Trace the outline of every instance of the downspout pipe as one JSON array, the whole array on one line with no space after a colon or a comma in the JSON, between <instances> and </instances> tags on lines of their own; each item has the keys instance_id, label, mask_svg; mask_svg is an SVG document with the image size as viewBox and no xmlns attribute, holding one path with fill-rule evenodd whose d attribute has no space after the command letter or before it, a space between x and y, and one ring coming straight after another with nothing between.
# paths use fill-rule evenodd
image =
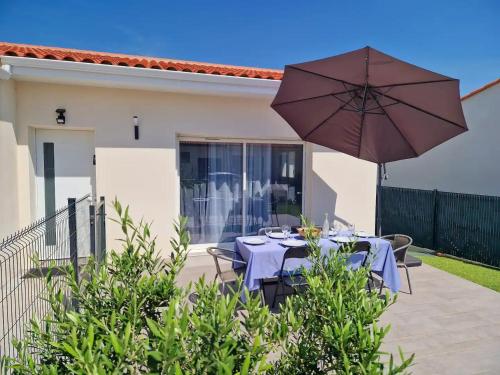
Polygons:
<instances>
[{"instance_id":1,"label":"downspout pipe","mask_svg":"<svg viewBox=\"0 0 500 375\"><path fill-rule=\"evenodd\" d=\"M11 65L6 64L2 64L0 68L0 79L3 80L8 80L10 79L12 74L11 71Z\"/></svg>"}]
</instances>

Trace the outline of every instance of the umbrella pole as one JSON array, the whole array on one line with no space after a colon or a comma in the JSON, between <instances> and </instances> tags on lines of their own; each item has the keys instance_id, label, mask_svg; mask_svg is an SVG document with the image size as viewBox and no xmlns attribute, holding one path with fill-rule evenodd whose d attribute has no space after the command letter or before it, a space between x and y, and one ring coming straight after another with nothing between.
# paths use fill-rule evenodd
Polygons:
<instances>
[{"instance_id":1,"label":"umbrella pole","mask_svg":"<svg viewBox=\"0 0 500 375\"><path fill-rule=\"evenodd\" d=\"M382 172L382 164L378 162L377 167L377 178L376 199L376 231L375 231L377 236L381 236L382 235L381 228L381 194Z\"/></svg>"}]
</instances>

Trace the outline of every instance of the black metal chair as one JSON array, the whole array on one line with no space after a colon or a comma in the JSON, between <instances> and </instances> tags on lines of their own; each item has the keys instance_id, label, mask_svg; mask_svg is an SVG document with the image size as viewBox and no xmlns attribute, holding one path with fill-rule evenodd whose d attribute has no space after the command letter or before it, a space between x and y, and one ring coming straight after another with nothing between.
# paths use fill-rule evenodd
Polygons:
<instances>
[{"instance_id":1,"label":"black metal chair","mask_svg":"<svg viewBox=\"0 0 500 375\"><path fill-rule=\"evenodd\" d=\"M364 256L361 266L363 267L365 266L370 253L371 247L371 246L370 242L366 241L358 241L356 242L346 244L342 244L339 249L340 253L361 254L365 255Z\"/></svg>"},{"instance_id":2,"label":"black metal chair","mask_svg":"<svg viewBox=\"0 0 500 375\"><path fill-rule=\"evenodd\" d=\"M292 288L296 292L297 288L302 287L307 285L305 278L298 270L294 270L290 272L285 270L285 265L287 260L294 259L302 259L307 258L311 254L311 250L307 246L303 246L299 247L294 247L288 248L284 254L281 267L278 276L278 282L277 280L272 306L274 309L277 297L285 295L285 286ZM281 294L278 293L278 290L281 285Z\"/></svg>"},{"instance_id":3,"label":"black metal chair","mask_svg":"<svg viewBox=\"0 0 500 375\"><path fill-rule=\"evenodd\" d=\"M339 247L339 251L344 253L355 254L363 254L363 259L361 263L361 267L365 267L371 251L371 243L367 241L358 241L353 243L347 244L343 244ZM367 285L369 291L371 292L371 287L370 282L371 280L373 284L373 277L370 270L369 275L369 279Z\"/></svg>"},{"instance_id":4,"label":"black metal chair","mask_svg":"<svg viewBox=\"0 0 500 375\"><path fill-rule=\"evenodd\" d=\"M272 285L277 283L278 278L274 276L274 278L261 279L261 294L263 303L264 305L266 297L265 292L266 286ZM266 234L266 230L267 228L271 228L271 232L276 233L282 232L281 227L275 226L271 226L269 227L263 227L258 230L257 235L260 236L265 236Z\"/></svg>"},{"instance_id":5,"label":"black metal chair","mask_svg":"<svg viewBox=\"0 0 500 375\"><path fill-rule=\"evenodd\" d=\"M264 227L259 229L257 234L258 236L262 236L266 235L266 229L269 228L269 227ZM270 226L272 233L281 232L281 228L279 227L271 227Z\"/></svg>"},{"instance_id":6,"label":"black metal chair","mask_svg":"<svg viewBox=\"0 0 500 375\"><path fill-rule=\"evenodd\" d=\"M247 263L243 260L239 254L232 250L215 247L209 247L206 252L213 257L216 268L216 275L214 279L215 281L219 277L221 281L222 287L222 292L225 293L226 291L226 283L233 282L237 280L239 276L245 273ZM223 271L219 263L219 260L229 262L233 264L237 264L243 266L236 269L231 268Z\"/></svg>"},{"instance_id":7,"label":"black metal chair","mask_svg":"<svg viewBox=\"0 0 500 375\"><path fill-rule=\"evenodd\" d=\"M411 245L413 241L411 237L401 234L393 234L380 237L390 241L392 246L398 269L399 268L404 268L406 273L410 294L412 294L412 290L408 268L412 267L416 267L422 265L421 261L407 254L408 249ZM383 280L379 291L381 292L383 287Z\"/></svg>"}]
</instances>

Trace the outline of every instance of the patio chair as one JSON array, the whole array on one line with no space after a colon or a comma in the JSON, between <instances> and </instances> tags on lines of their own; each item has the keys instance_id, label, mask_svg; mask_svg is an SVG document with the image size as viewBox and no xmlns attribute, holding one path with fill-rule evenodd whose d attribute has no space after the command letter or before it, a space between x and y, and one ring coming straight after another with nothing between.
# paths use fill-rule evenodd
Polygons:
<instances>
[{"instance_id":1,"label":"patio chair","mask_svg":"<svg viewBox=\"0 0 500 375\"><path fill-rule=\"evenodd\" d=\"M371 246L370 242L366 241L359 241L352 244L342 244L339 249L340 252L348 253L353 254L363 254L363 259L361 263L361 267L365 267L371 251ZM373 284L373 277L371 271L369 273L369 279L367 285L369 291L371 291L370 279Z\"/></svg>"},{"instance_id":2,"label":"patio chair","mask_svg":"<svg viewBox=\"0 0 500 375\"><path fill-rule=\"evenodd\" d=\"M292 259L302 259L306 258L311 254L311 250L306 246L302 246L298 247L292 247L287 249L283 257L282 263L278 277L278 281L276 285L272 306L274 308L278 296L282 296L286 295L284 291L285 291L285 286L292 288L296 292L297 288L302 287L308 285L304 276L300 274L299 270L290 271L286 271L285 268L286 261ZM279 287L281 287L281 292L282 293L278 294Z\"/></svg>"},{"instance_id":3,"label":"patio chair","mask_svg":"<svg viewBox=\"0 0 500 375\"><path fill-rule=\"evenodd\" d=\"M390 241L392 246L398 269L399 268L405 268L409 289L410 294L412 294L412 290L408 268L412 267L416 267L421 265L421 261L407 254L408 248L413 242L412 238L406 235L400 234L393 234L380 237ZM383 280L379 291L381 292L384 285Z\"/></svg>"},{"instance_id":4,"label":"patio chair","mask_svg":"<svg viewBox=\"0 0 500 375\"><path fill-rule=\"evenodd\" d=\"M221 281L222 287L222 292L225 293L226 291L226 284L237 280L239 276L245 273L247 264L239 255L239 254L232 250L215 247L208 247L206 252L213 257L216 268L216 275L214 281L219 277ZM219 261L224 261L233 263L242 266L236 269L231 268L227 270L222 270Z\"/></svg>"},{"instance_id":5,"label":"patio chair","mask_svg":"<svg viewBox=\"0 0 500 375\"><path fill-rule=\"evenodd\" d=\"M363 262L362 260L361 266L364 267L369 256L371 248L371 246L370 242L366 241L358 241L351 244L342 244L339 249L339 251L345 253L358 254L362 254L364 255Z\"/></svg>"},{"instance_id":6,"label":"patio chair","mask_svg":"<svg viewBox=\"0 0 500 375\"><path fill-rule=\"evenodd\" d=\"M263 227L259 229L257 234L258 236L262 236L266 235L266 234L265 230L269 227ZM281 232L281 227L270 227L273 233L274 232Z\"/></svg>"}]
</instances>

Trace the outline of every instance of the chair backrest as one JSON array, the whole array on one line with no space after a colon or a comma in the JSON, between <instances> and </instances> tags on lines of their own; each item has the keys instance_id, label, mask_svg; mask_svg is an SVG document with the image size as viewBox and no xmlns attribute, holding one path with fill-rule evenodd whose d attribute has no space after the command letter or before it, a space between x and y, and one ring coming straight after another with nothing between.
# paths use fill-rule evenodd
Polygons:
<instances>
[{"instance_id":1,"label":"chair backrest","mask_svg":"<svg viewBox=\"0 0 500 375\"><path fill-rule=\"evenodd\" d=\"M406 254L409 247L413 242L412 238L406 235L400 234L394 234L381 237L390 241L392 246L395 258L397 262L405 262Z\"/></svg>"},{"instance_id":2,"label":"chair backrest","mask_svg":"<svg viewBox=\"0 0 500 375\"><path fill-rule=\"evenodd\" d=\"M311 249L309 247L305 246L300 246L298 247L294 247L288 248L285 252L283 256L283 259L280 271L280 276L284 275L283 274L284 267L287 260L292 259L303 259L309 257L311 253Z\"/></svg>"},{"instance_id":3,"label":"chair backrest","mask_svg":"<svg viewBox=\"0 0 500 375\"><path fill-rule=\"evenodd\" d=\"M206 249L208 254L212 255L216 268L218 274L221 274L221 270L219 260L222 260L240 264L242 265L246 265L246 262L242 260L240 256L234 251L228 249L224 249L216 247L210 247Z\"/></svg>"},{"instance_id":4,"label":"chair backrest","mask_svg":"<svg viewBox=\"0 0 500 375\"><path fill-rule=\"evenodd\" d=\"M260 236L266 235L265 229L269 227L264 227L259 229L257 235ZM279 227L270 227L272 232L281 232L281 228Z\"/></svg>"},{"instance_id":5,"label":"chair backrest","mask_svg":"<svg viewBox=\"0 0 500 375\"><path fill-rule=\"evenodd\" d=\"M371 243L368 241L359 241L349 244L342 244L339 249L339 251L344 252L350 252L351 254L362 253L366 252L363 259L361 266L363 267L366 265L366 261L368 260L371 249Z\"/></svg>"}]
</instances>

